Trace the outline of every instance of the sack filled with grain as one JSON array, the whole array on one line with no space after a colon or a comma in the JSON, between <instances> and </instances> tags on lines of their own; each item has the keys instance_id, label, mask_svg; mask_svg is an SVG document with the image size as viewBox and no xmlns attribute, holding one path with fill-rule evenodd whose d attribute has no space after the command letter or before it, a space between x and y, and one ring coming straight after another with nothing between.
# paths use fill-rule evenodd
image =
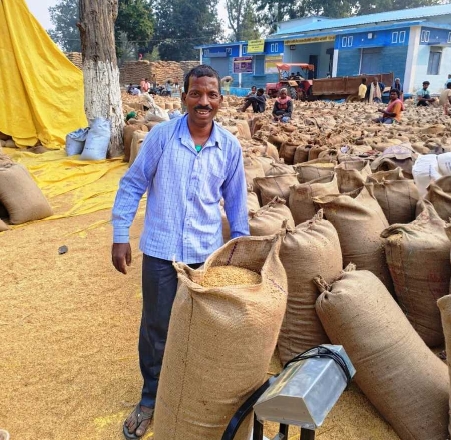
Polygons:
<instances>
[{"instance_id":1,"label":"sack filled with grain","mask_svg":"<svg viewBox=\"0 0 451 440\"><path fill-rule=\"evenodd\" d=\"M308 161L308 158L309 152L312 147L313 146L308 144L306 145L299 145L296 149L293 160L293 164L304 163Z\"/></svg>"},{"instance_id":2,"label":"sack filled with grain","mask_svg":"<svg viewBox=\"0 0 451 440\"><path fill-rule=\"evenodd\" d=\"M270 164L270 166L265 171L265 176L269 177L270 176L282 175L287 174L291 174L295 175L297 173L292 165L285 164L283 160L273 160Z\"/></svg>"},{"instance_id":3,"label":"sack filled with grain","mask_svg":"<svg viewBox=\"0 0 451 440\"><path fill-rule=\"evenodd\" d=\"M294 158L296 150L302 141L294 139L288 139L288 140L284 142L280 148L279 153L279 157L284 160L286 164L292 165L294 162Z\"/></svg>"},{"instance_id":4,"label":"sack filled with grain","mask_svg":"<svg viewBox=\"0 0 451 440\"><path fill-rule=\"evenodd\" d=\"M20 164L13 163L1 168L0 169L0 203L7 209L9 216L9 220L11 224L20 224L35 220L42 219L53 215L52 208L26 168Z\"/></svg>"},{"instance_id":5,"label":"sack filled with grain","mask_svg":"<svg viewBox=\"0 0 451 440\"><path fill-rule=\"evenodd\" d=\"M278 175L254 178L254 189L260 197L262 206L267 204L275 197L280 197L288 201L290 193L290 186L299 183L295 174L281 174L283 175Z\"/></svg>"},{"instance_id":6,"label":"sack filled with grain","mask_svg":"<svg viewBox=\"0 0 451 440\"><path fill-rule=\"evenodd\" d=\"M248 184L247 189L247 209L256 211L256 210L260 209L260 206L257 194L253 191L253 186Z\"/></svg>"},{"instance_id":7,"label":"sack filled with grain","mask_svg":"<svg viewBox=\"0 0 451 440\"><path fill-rule=\"evenodd\" d=\"M324 282L318 281L322 292L315 307L325 330L333 344L343 345L356 370L355 381L366 396L381 414L391 425L402 440L442 440L447 438L449 383L447 367L424 343L412 327L400 308L384 286L370 271L347 271L329 287Z\"/></svg>"},{"instance_id":8,"label":"sack filled with grain","mask_svg":"<svg viewBox=\"0 0 451 440\"><path fill-rule=\"evenodd\" d=\"M372 172L387 171L400 167L403 171L404 176L411 179L413 178L412 169L414 163L418 155L408 141L397 145L393 145L385 149L382 154L371 163L371 168Z\"/></svg>"},{"instance_id":9,"label":"sack filled with grain","mask_svg":"<svg viewBox=\"0 0 451 440\"><path fill-rule=\"evenodd\" d=\"M245 154L243 159L246 181L248 185L252 185L255 177L265 177L265 172L261 163L254 155L250 154Z\"/></svg>"},{"instance_id":10,"label":"sack filled with grain","mask_svg":"<svg viewBox=\"0 0 451 440\"><path fill-rule=\"evenodd\" d=\"M364 160L356 160L352 161L348 161L342 162L335 167L334 170L337 176L337 180L340 193L345 193L353 191L364 186L367 177L371 175L371 169L368 162Z\"/></svg>"},{"instance_id":11,"label":"sack filled with grain","mask_svg":"<svg viewBox=\"0 0 451 440\"><path fill-rule=\"evenodd\" d=\"M446 363L447 363L449 375L451 380L451 323L451 295L445 295L436 302L440 311L442 325L444 333L445 343L445 347L447 355ZM451 418L448 427L448 432L451 436ZM451 396L450 394L449 407L451 410Z\"/></svg>"},{"instance_id":12,"label":"sack filled with grain","mask_svg":"<svg viewBox=\"0 0 451 440\"><path fill-rule=\"evenodd\" d=\"M125 125L123 131L124 154L124 159L122 159L126 162L129 162L130 158L130 154L132 141L134 132L137 131L141 131L148 132L149 130L147 126L145 125L139 124L135 124L133 125Z\"/></svg>"},{"instance_id":13,"label":"sack filled with grain","mask_svg":"<svg viewBox=\"0 0 451 440\"><path fill-rule=\"evenodd\" d=\"M333 175L334 173L334 168L337 163L328 159L316 159L314 160L297 164L293 166L294 169L297 174L299 183L305 183L321 177Z\"/></svg>"},{"instance_id":14,"label":"sack filled with grain","mask_svg":"<svg viewBox=\"0 0 451 440\"><path fill-rule=\"evenodd\" d=\"M1 232L5 231L9 229L9 227L1 218L0 221L0 232Z\"/></svg>"},{"instance_id":15,"label":"sack filled with grain","mask_svg":"<svg viewBox=\"0 0 451 440\"><path fill-rule=\"evenodd\" d=\"M391 273L398 302L412 325L428 346L433 347L443 343L443 334L439 311L436 303L439 298L449 293L451 273L450 256L451 244L447 237L445 230L445 222L438 216L430 202L421 200L422 212L414 221L408 224L395 224L383 231L381 235L385 239L385 247L387 263Z\"/></svg>"},{"instance_id":16,"label":"sack filled with grain","mask_svg":"<svg viewBox=\"0 0 451 440\"><path fill-rule=\"evenodd\" d=\"M308 161L310 161L318 159L321 152L328 150L328 147L325 145L315 145L309 150Z\"/></svg>"},{"instance_id":17,"label":"sack filled with grain","mask_svg":"<svg viewBox=\"0 0 451 440\"><path fill-rule=\"evenodd\" d=\"M343 262L345 266L353 262L359 270L368 270L372 272L383 282L390 292L394 292L389 271L385 260L384 243L380 236L381 232L388 227L388 223L383 212L376 199L370 194L366 188L362 188L347 194L328 195L323 197L316 197L312 200L323 209L325 216L334 226L337 230L340 240L343 256Z\"/></svg>"},{"instance_id":18,"label":"sack filled with grain","mask_svg":"<svg viewBox=\"0 0 451 440\"><path fill-rule=\"evenodd\" d=\"M330 283L340 275L343 268L341 250L338 235L332 224L323 218L323 213L321 209L312 219L296 226L297 228L285 227L282 233L282 243L280 253L280 258L287 274L288 286L288 298L286 311L279 336L278 347L281 360L284 364L298 354L317 345L330 342L316 313L315 305L319 292L313 279L320 273Z\"/></svg>"},{"instance_id":19,"label":"sack filled with grain","mask_svg":"<svg viewBox=\"0 0 451 440\"><path fill-rule=\"evenodd\" d=\"M142 143L147 135L149 133L147 132L139 130L133 132L131 146L130 148L129 167L132 165L136 158L141 148Z\"/></svg>"},{"instance_id":20,"label":"sack filled with grain","mask_svg":"<svg viewBox=\"0 0 451 440\"><path fill-rule=\"evenodd\" d=\"M365 185L369 187L380 205L390 225L396 223L409 223L415 219L416 205L420 197L417 187L412 179L406 179L403 175L401 168L398 167L394 170L377 172L367 177Z\"/></svg>"},{"instance_id":21,"label":"sack filled with grain","mask_svg":"<svg viewBox=\"0 0 451 440\"><path fill-rule=\"evenodd\" d=\"M294 228L295 224L290 210L286 205L284 199L276 197L264 206L256 210L249 210L249 223L250 235L255 236L264 236L279 233L285 220L288 226Z\"/></svg>"},{"instance_id":22,"label":"sack filled with grain","mask_svg":"<svg viewBox=\"0 0 451 440\"><path fill-rule=\"evenodd\" d=\"M316 214L317 209L313 201L313 197L320 197L331 194L339 194L336 176L334 175L329 175L304 183L292 185L290 188L289 205L296 225L297 225L311 219Z\"/></svg>"},{"instance_id":23,"label":"sack filled with grain","mask_svg":"<svg viewBox=\"0 0 451 440\"><path fill-rule=\"evenodd\" d=\"M194 270L182 263L174 263L179 279L179 286L173 306L156 401L154 432L154 440L180 440L221 439L224 430L234 414L247 398L265 382L286 307L287 289L286 274L278 256L281 242L280 236L264 237L241 237L232 240L211 255L201 269ZM251 414L243 423L234 439L239 440L249 440L253 420Z\"/></svg>"},{"instance_id":24,"label":"sack filled with grain","mask_svg":"<svg viewBox=\"0 0 451 440\"><path fill-rule=\"evenodd\" d=\"M449 221L451 216L451 176L444 176L436 181L432 181L427 188L427 192L424 198L431 202L440 218L446 221Z\"/></svg>"}]
</instances>

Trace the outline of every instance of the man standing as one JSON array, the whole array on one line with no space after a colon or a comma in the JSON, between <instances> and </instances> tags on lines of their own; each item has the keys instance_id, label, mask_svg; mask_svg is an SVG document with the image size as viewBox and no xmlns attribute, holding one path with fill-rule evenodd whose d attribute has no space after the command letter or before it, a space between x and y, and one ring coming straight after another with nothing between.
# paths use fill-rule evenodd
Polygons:
<instances>
[{"instance_id":1,"label":"man standing","mask_svg":"<svg viewBox=\"0 0 451 440\"><path fill-rule=\"evenodd\" d=\"M377 77L374 77L372 82L368 88L367 87L366 98L369 103L375 103L377 104L382 102L382 94L385 87L384 83L379 82Z\"/></svg>"},{"instance_id":2,"label":"man standing","mask_svg":"<svg viewBox=\"0 0 451 440\"><path fill-rule=\"evenodd\" d=\"M129 238L129 229L137 210L142 195L147 191L147 201L144 228L140 242L140 248L143 253L142 276L143 308L139 341L139 355L141 372L144 380L140 402L124 422L123 433L126 438L140 438L146 431L153 415L159 377L167 334L171 310L177 287L177 276L171 261L182 261L194 268L199 267L211 253L223 244L221 215L219 205L222 197L230 225L232 238L249 234L246 203L247 193L241 147L236 138L213 121L223 99L220 90L220 80L217 72L209 66L203 65L194 68L185 77L182 99L187 109L187 115L157 125L152 130L152 135L145 138L140 152L133 164L121 180L113 208L112 221L114 232L112 252L112 261L115 268L125 274L132 260Z\"/></svg>"},{"instance_id":3,"label":"man standing","mask_svg":"<svg viewBox=\"0 0 451 440\"><path fill-rule=\"evenodd\" d=\"M434 102L434 98L431 98L428 88L430 84L429 81L424 81L422 84L423 88L418 91L416 95L417 99L417 106L428 106L431 104L430 103Z\"/></svg>"},{"instance_id":4,"label":"man standing","mask_svg":"<svg viewBox=\"0 0 451 440\"><path fill-rule=\"evenodd\" d=\"M251 104L253 109L254 113L264 113L264 112L266 108L266 98L264 94L264 88L260 88L256 91L256 95L250 95L246 98L243 106L241 109L241 111L245 112L247 108L248 108Z\"/></svg>"},{"instance_id":5,"label":"man standing","mask_svg":"<svg viewBox=\"0 0 451 440\"><path fill-rule=\"evenodd\" d=\"M166 96L167 96L171 97L172 93L172 82L169 80L167 80L165 86Z\"/></svg>"},{"instance_id":6,"label":"man standing","mask_svg":"<svg viewBox=\"0 0 451 440\"><path fill-rule=\"evenodd\" d=\"M359 85L358 92L358 96L361 102L362 102L365 100L365 96L367 91L366 79L364 76L361 80L361 84Z\"/></svg>"}]
</instances>

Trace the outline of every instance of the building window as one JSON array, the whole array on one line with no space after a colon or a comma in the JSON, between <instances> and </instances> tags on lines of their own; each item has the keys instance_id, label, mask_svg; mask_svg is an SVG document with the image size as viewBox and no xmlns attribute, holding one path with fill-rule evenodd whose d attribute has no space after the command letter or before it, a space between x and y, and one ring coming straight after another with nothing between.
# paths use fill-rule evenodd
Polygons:
<instances>
[{"instance_id":1,"label":"building window","mask_svg":"<svg viewBox=\"0 0 451 440\"><path fill-rule=\"evenodd\" d=\"M449 32L448 35L447 43L451 43L451 32Z\"/></svg>"},{"instance_id":2,"label":"building window","mask_svg":"<svg viewBox=\"0 0 451 440\"><path fill-rule=\"evenodd\" d=\"M353 36L349 36L348 39L348 47L351 47L353 44Z\"/></svg>"},{"instance_id":3,"label":"building window","mask_svg":"<svg viewBox=\"0 0 451 440\"><path fill-rule=\"evenodd\" d=\"M423 30L421 33L421 42L427 42L425 43L429 42L430 32L430 31Z\"/></svg>"},{"instance_id":4,"label":"building window","mask_svg":"<svg viewBox=\"0 0 451 440\"><path fill-rule=\"evenodd\" d=\"M228 47L226 49L226 54L229 56L233 55L232 54L232 48Z\"/></svg>"},{"instance_id":5,"label":"building window","mask_svg":"<svg viewBox=\"0 0 451 440\"><path fill-rule=\"evenodd\" d=\"M392 43L398 43L398 32L392 32Z\"/></svg>"},{"instance_id":6,"label":"building window","mask_svg":"<svg viewBox=\"0 0 451 440\"><path fill-rule=\"evenodd\" d=\"M242 48L242 55L243 55L247 54L247 50L248 46L247 45L243 45Z\"/></svg>"},{"instance_id":7,"label":"building window","mask_svg":"<svg viewBox=\"0 0 451 440\"><path fill-rule=\"evenodd\" d=\"M441 48L433 48L431 47L429 58L427 71L427 75L438 75L440 70L441 57L442 53Z\"/></svg>"},{"instance_id":8,"label":"building window","mask_svg":"<svg viewBox=\"0 0 451 440\"><path fill-rule=\"evenodd\" d=\"M348 42L348 38L346 37L342 37L342 42L341 46L343 47L347 47Z\"/></svg>"},{"instance_id":9,"label":"building window","mask_svg":"<svg viewBox=\"0 0 451 440\"><path fill-rule=\"evenodd\" d=\"M399 37L398 42L400 43L404 43L405 41L406 35L406 31L402 31L400 32L399 33Z\"/></svg>"},{"instance_id":10,"label":"building window","mask_svg":"<svg viewBox=\"0 0 451 440\"><path fill-rule=\"evenodd\" d=\"M278 48L279 44L277 43L272 43L270 46L270 52L273 53L278 53L279 47Z\"/></svg>"}]
</instances>

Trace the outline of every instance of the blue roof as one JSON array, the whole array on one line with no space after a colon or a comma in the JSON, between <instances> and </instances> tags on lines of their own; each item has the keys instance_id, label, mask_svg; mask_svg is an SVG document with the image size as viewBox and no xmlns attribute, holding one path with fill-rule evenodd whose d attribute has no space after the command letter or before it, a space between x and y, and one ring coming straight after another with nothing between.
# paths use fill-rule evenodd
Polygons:
<instances>
[{"instance_id":1,"label":"blue roof","mask_svg":"<svg viewBox=\"0 0 451 440\"><path fill-rule=\"evenodd\" d=\"M359 16L355 16L347 18L333 19L327 19L303 25L296 23L296 19L289 20L293 22L292 26L286 26L281 30L271 35L272 38L283 36L287 36L292 33L319 31L347 27L359 26L373 24L379 24L382 22L398 22L406 20L423 19L427 17L439 16L451 14L451 4L431 6L399 10Z\"/></svg>"}]
</instances>

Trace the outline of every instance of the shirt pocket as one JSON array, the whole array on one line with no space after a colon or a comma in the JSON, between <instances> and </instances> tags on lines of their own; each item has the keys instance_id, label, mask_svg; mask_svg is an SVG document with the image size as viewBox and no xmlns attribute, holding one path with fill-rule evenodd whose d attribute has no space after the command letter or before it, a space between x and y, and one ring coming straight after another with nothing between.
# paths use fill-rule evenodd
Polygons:
<instances>
[{"instance_id":1,"label":"shirt pocket","mask_svg":"<svg viewBox=\"0 0 451 440\"><path fill-rule=\"evenodd\" d=\"M206 172L202 190L201 193L201 198L203 202L208 203L219 203L222 195L221 187L225 180L225 169L217 164L213 166L209 165Z\"/></svg>"}]
</instances>

